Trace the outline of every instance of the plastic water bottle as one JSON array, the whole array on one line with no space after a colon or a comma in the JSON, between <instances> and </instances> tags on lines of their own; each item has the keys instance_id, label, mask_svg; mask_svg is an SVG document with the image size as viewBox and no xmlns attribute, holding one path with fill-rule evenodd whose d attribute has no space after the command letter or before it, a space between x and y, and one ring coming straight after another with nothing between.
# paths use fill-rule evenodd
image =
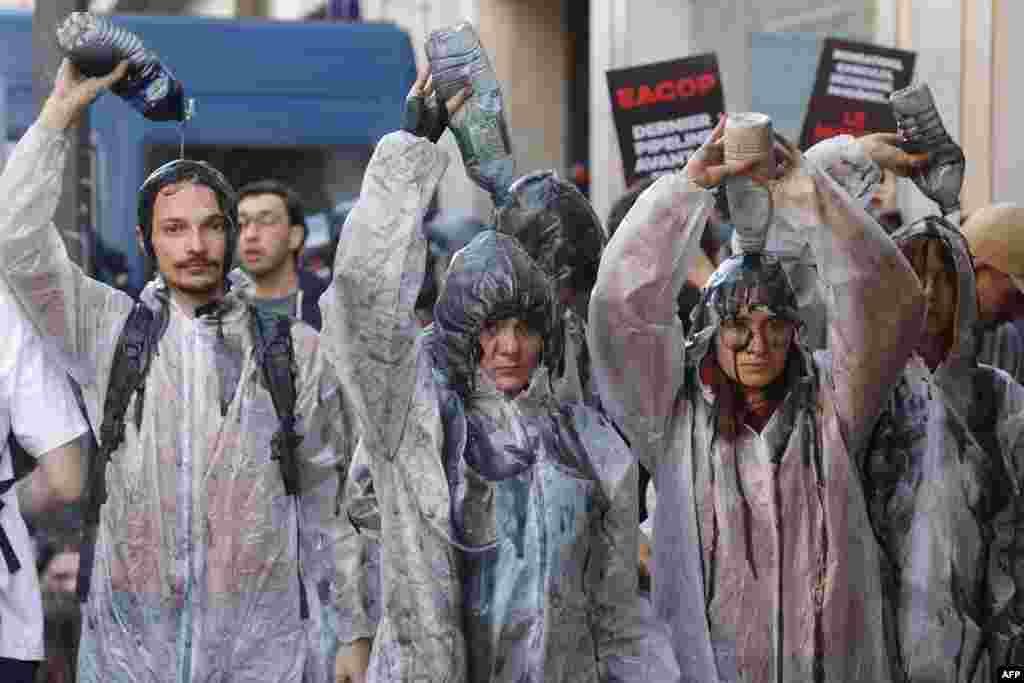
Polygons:
<instances>
[{"instance_id":1,"label":"plastic water bottle","mask_svg":"<svg viewBox=\"0 0 1024 683\"><path fill-rule=\"evenodd\" d=\"M84 12L73 12L57 28L57 38L60 48L85 76L96 77L107 75L124 59L131 63L127 75L111 87L111 91L123 99L148 119L155 121L184 121L188 117L190 101L186 101L183 86L151 50L147 49L138 36L103 17Z\"/></svg>"},{"instance_id":2,"label":"plastic water bottle","mask_svg":"<svg viewBox=\"0 0 1024 683\"><path fill-rule=\"evenodd\" d=\"M750 254L764 251L769 227L774 213L774 207L770 191L746 175L728 177L725 186L731 220L735 227L734 244L739 252ZM766 176L771 176L775 166L773 128L771 119L767 115L754 112L729 114L724 135L724 156L726 161L747 161L753 159L759 160L754 171Z\"/></svg>"},{"instance_id":3,"label":"plastic water bottle","mask_svg":"<svg viewBox=\"0 0 1024 683\"><path fill-rule=\"evenodd\" d=\"M899 127L905 138L903 149L911 153L930 152L930 159L925 167L913 171L911 178L920 190L939 205L944 215L960 210L960 198L965 168L965 158L961 148L954 142L944 126L928 84L918 83L890 94L890 103Z\"/></svg>"},{"instance_id":4,"label":"plastic water bottle","mask_svg":"<svg viewBox=\"0 0 1024 683\"><path fill-rule=\"evenodd\" d=\"M462 108L453 116L450 125L457 142L468 174L473 181L492 194L496 207L502 204L515 177L515 163L513 159L501 89L489 59L472 24L465 22L432 32L425 44L425 50L430 63L436 94L445 102L469 84L474 92Z\"/></svg>"}]
</instances>

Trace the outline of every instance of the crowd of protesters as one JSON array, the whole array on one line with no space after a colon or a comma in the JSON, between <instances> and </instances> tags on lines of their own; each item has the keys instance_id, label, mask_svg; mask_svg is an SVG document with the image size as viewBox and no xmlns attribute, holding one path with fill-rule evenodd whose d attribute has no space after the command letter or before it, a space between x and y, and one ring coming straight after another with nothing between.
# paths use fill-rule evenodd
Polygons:
<instances>
[{"instance_id":1,"label":"crowd of protesters","mask_svg":"<svg viewBox=\"0 0 1024 683\"><path fill-rule=\"evenodd\" d=\"M424 220L450 159L437 140L464 122L470 87L443 101L425 72L411 86L402 129L380 139L342 231L329 283L299 267L307 231L301 201L288 185L264 178L235 191L216 167L182 158L154 170L139 190L137 242L158 273L137 300L88 276L71 261L52 219L60 195L69 126L127 70L88 78L66 60L39 117L16 146L0 179L0 309L8 334L0 370L0 427L14 440L0 451L0 681L328 682L333 681L806 683L988 681L1001 667L1024 664L1024 413L1024 208L1004 203L959 216L959 187L927 187L930 154L903 151L909 130L828 139L803 152L776 135L767 164L728 156L725 116L684 168L629 188L604 224L580 190L551 171L530 171L506 186L488 185L495 203L492 222ZM904 226L892 189L908 176L944 209ZM757 247L741 188L771 202ZM80 525L61 524L55 509L82 499ZM38 466L24 477L13 467L16 450Z\"/></svg>"}]
</instances>

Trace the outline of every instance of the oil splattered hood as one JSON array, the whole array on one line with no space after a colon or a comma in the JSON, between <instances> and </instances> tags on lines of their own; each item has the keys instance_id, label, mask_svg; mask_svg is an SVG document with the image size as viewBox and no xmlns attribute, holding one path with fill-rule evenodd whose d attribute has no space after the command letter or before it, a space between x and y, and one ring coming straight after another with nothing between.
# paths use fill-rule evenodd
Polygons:
<instances>
[{"instance_id":1,"label":"oil splattered hood","mask_svg":"<svg viewBox=\"0 0 1024 683\"><path fill-rule=\"evenodd\" d=\"M927 216L893 233L891 238L903 250L915 240L932 239L938 241L942 246L946 259L954 265L956 270L956 309L954 318L955 332L953 344L948 351L944 363L975 365L978 351L978 342L975 329L978 322L977 299L974 266L967 242L963 235L946 220L937 216Z\"/></svg>"},{"instance_id":2,"label":"oil splattered hood","mask_svg":"<svg viewBox=\"0 0 1024 683\"><path fill-rule=\"evenodd\" d=\"M599 219L585 196L572 184L562 179L553 171L541 171L522 176L511 186L508 200L495 212L496 231L516 237L527 252L558 286L567 285L580 292L589 292L595 283L601 254L607 239Z\"/></svg>"},{"instance_id":3,"label":"oil splattered hood","mask_svg":"<svg viewBox=\"0 0 1024 683\"><path fill-rule=\"evenodd\" d=\"M480 359L479 336L486 323L510 317L520 317L543 338L543 349L540 363L552 374L559 374L562 357L563 332L561 307L555 297L551 281L542 269L526 252L514 237L486 230L454 256L434 310L435 325L438 335L440 360L449 375L449 380L460 392L472 389Z\"/></svg>"}]
</instances>

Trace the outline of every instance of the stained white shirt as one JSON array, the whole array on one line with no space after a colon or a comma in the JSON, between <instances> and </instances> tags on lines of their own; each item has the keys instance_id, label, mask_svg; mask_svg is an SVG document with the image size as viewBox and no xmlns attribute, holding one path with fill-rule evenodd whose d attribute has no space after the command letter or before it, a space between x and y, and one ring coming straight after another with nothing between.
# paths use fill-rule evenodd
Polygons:
<instances>
[{"instance_id":1,"label":"stained white shirt","mask_svg":"<svg viewBox=\"0 0 1024 683\"><path fill-rule=\"evenodd\" d=\"M83 434L86 426L64 372L46 360L40 341L31 331L8 291L0 288L0 328L3 332L3 342L0 346L0 482L14 477L7 437L12 432L25 451L37 458ZM21 565L21 569L12 575L4 559L0 557L0 657L32 661L44 657L42 601L35 563L35 551L19 508L15 488L10 488L1 498L0 523Z\"/></svg>"}]
</instances>

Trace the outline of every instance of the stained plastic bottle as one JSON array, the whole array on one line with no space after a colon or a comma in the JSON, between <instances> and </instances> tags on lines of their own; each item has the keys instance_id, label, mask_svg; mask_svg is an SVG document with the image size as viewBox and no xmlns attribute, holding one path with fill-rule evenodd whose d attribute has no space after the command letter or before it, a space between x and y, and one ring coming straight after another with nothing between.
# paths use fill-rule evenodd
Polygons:
<instances>
[{"instance_id":1,"label":"stained plastic bottle","mask_svg":"<svg viewBox=\"0 0 1024 683\"><path fill-rule=\"evenodd\" d=\"M764 251L774 210L771 192L748 176L738 175L727 178L725 185L731 220L735 228L735 245L741 253L756 253ZM760 159L756 171L765 176L771 176L774 169L773 134L772 120L766 115L752 111L728 115L724 138L724 155L726 161L746 161L752 159Z\"/></svg>"},{"instance_id":2,"label":"stained plastic bottle","mask_svg":"<svg viewBox=\"0 0 1024 683\"><path fill-rule=\"evenodd\" d=\"M911 178L922 192L938 204L945 215L960 209L960 198L965 168L965 158L959 145L953 141L943 124L928 84L919 83L890 94L890 103L900 129L906 138L902 148L909 152L930 152L930 159L926 166L913 172Z\"/></svg>"},{"instance_id":3,"label":"stained plastic bottle","mask_svg":"<svg viewBox=\"0 0 1024 683\"><path fill-rule=\"evenodd\" d=\"M57 28L57 38L60 48L85 76L96 77L107 75L124 59L130 63L128 74L119 82L112 86L111 91L123 99L148 119L155 121L184 121L188 114L188 105L182 85L157 55L146 47L138 36L106 18L85 12L73 12Z\"/></svg>"},{"instance_id":4,"label":"stained plastic bottle","mask_svg":"<svg viewBox=\"0 0 1024 683\"><path fill-rule=\"evenodd\" d=\"M472 24L465 22L435 31L427 38L425 49L430 65L436 92L441 100L448 100L469 84L473 89L473 94L451 120L449 125L455 136L468 174L475 183L491 193L496 205L502 204L515 177L515 169L502 94L495 72Z\"/></svg>"}]
</instances>

